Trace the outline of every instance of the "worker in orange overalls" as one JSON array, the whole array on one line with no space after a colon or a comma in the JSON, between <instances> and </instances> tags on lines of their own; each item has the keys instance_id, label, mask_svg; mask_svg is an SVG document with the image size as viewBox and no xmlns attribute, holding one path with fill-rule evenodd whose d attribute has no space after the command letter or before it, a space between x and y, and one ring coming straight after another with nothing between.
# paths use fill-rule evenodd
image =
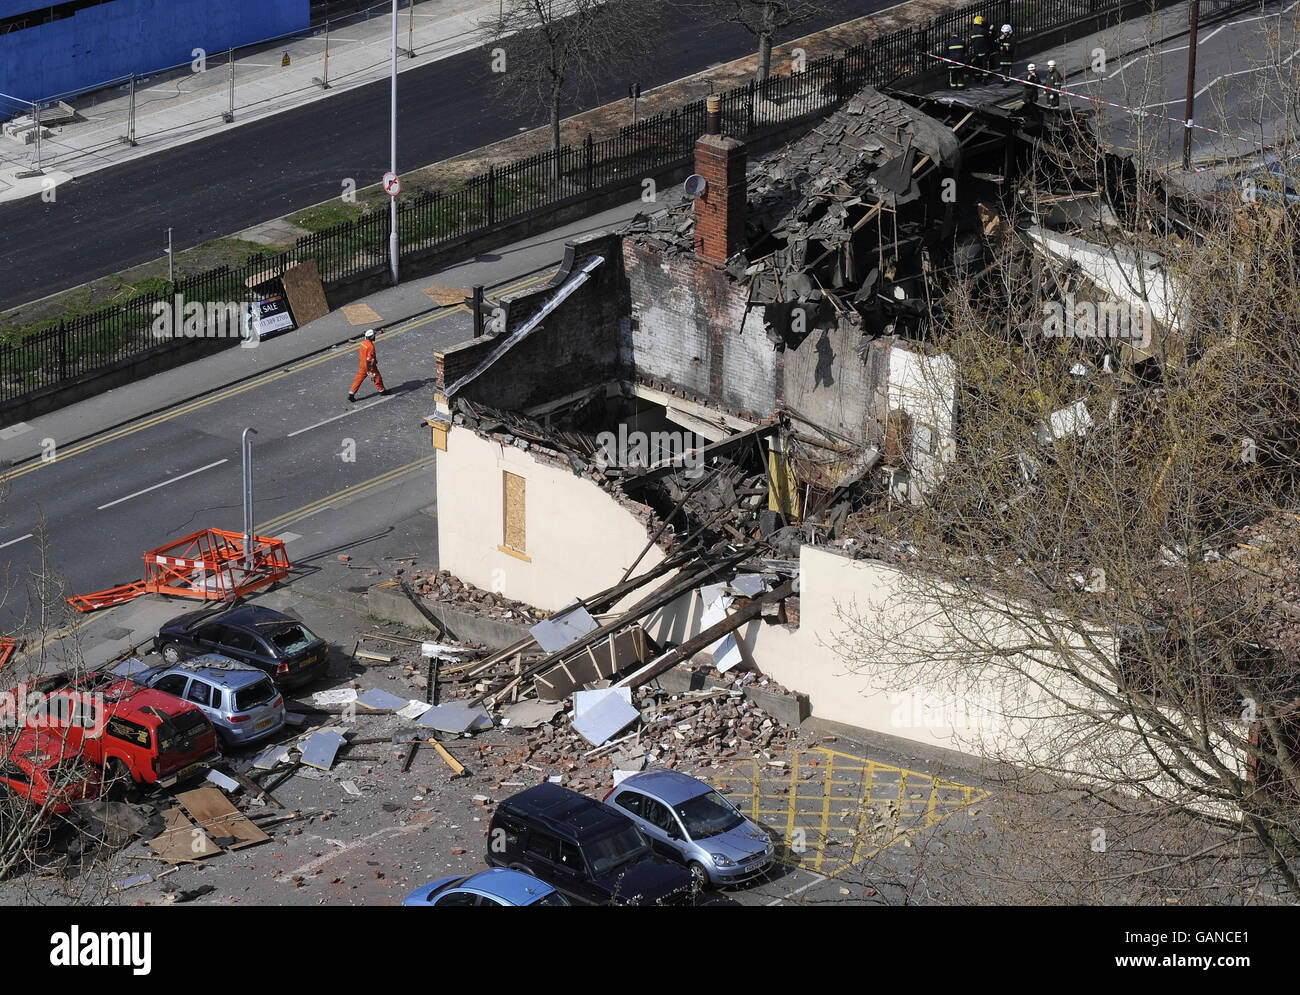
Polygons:
<instances>
[{"instance_id":1,"label":"worker in orange overalls","mask_svg":"<svg viewBox=\"0 0 1300 995\"><path fill-rule=\"evenodd\" d=\"M374 329L368 329L365 333L359 352L359 368L348 395L348 402L355 402L355 394L362 385L369 374L373 376L376 389L380 395L387 395L388 392L384 386L381 374L377 364L376 351L374 343L375 335Z\"/></svg>"}]
</instances>

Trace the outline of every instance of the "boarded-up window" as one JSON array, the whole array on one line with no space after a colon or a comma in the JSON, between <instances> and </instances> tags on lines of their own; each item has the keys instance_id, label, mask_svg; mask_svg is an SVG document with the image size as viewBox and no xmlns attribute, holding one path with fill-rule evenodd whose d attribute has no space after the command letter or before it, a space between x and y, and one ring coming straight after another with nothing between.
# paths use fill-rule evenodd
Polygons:
<instances>
[{"instance_id":1,"label":"boarded-up window","mask_svg":"<svg viewBox=\"0 0 1300 995\"><path fill-rule=\"evenodd\" d=\"M503 472L503 505L504 533L503 544L507 547L521 553L526 551L525 506L525 479L509 472Z\"/></svg>"}]
</instances>

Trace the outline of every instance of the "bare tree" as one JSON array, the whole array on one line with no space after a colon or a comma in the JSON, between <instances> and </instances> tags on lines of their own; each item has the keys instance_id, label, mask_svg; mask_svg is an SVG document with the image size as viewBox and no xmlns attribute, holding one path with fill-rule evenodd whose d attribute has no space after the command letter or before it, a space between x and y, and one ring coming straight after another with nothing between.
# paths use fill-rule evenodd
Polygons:
<instances>
[{"instance_id":1,"label":"bare tree","mask_svg":"<svg viewBox=\"0 0 1300 995\"><path fill-rule=\"evenodd\" d=\"M729 23L737 24L756 39L757 53L756 81L761 83L769 78L771 70L771 53L778 33L822 13L827 9L823 4L809 0L696 0L692 2L687 1L682 5L711 13Z\"/></svg>"},{"instance_id":2,"label":"bare tree","mask_svg":"<svg viewBox=\"0 0 1300 995\"><path fill-rule=\"evenodd\" d=\"M601 78L613 69L625 69L652 50L662 5L654 0L506 0L499 19L483 22L480 31L492 48L493 70L499 74L504 92L548 113L552 151L561 146L561 113L564 103L597 93Z\"/></svg>"},{"instance_id":3,"label":"bare tree","mask_svg":"<svg viewBox=\"0 0 1300 995\"><path fill-rule=\"evenodd\" d=\"M1240 196L1242 163L1234 164L1223 196L1184 197L1164 179L1155 139L1138 131L1132 158L1117 157L1097 141L1046 139L996 225L987 226L985 263L976 271L955 273L933 312L932 345L952 358L959 372L957 438L940 487L918 507L874 506L853 521L858 539L892 561L893 579L873 604L842 606L842 653L883 690L924 688L966 703L967 721L952 723L954 744L1017 771L1025 794L1064 793L1110 813L1144 840L1124 858L1090 850L1056 881L1076 881L1080 896L1150 896L1200 877L1234 899L1300 894L1300 630L1295 614L1300 566L1300 210L1281 196ZM1278 69L1275 129L1294 129L1296 72ZM1297 135L1273 132L1274 146L1290 150ZM1087 841L1088 822L1078 821L1072 845Z\"/></svg>"}]
</instances>

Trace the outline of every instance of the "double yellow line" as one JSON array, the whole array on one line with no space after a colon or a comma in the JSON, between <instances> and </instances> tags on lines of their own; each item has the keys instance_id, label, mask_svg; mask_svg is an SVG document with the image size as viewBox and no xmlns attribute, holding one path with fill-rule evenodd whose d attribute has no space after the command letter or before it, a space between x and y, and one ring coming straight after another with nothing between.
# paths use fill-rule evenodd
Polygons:
<instances>
[{"instance_id":1,"label":"double yellow line","mask_svg":"<svg viewBox=\"0 0 1300 995\"><path fill-rule=\"evenodd\" d=\"M255 530L259 536L269 537L292 522L324 509L335 503L355 498L373 489L380 487L409 473L435 465L435 456L431 455L402 466L319 499L292 511L258 525Z\"/></svg>"},{"instance_id":2,"label":"double yellow line","mask_svg":"<svg viewBox=\"0 0 1300 995\"><path fill-rule=\"evenodd\" d=\"M193 413L213 404L235 397L279 379L354 352L359 348L360 342L340 350L330 349L316 356L255 377L249 381L220 390L193 402L187 403L87 440L58 453L57 463L179 417ZM469 312L467 307L461 304L409 322L398 322L385 337L396 336L433 323L454 314ZM0 485L53 464L34 458L33 462L0 475ZM501 289L499 293L510 293L530 286L550 277L551 270L515 282Z\"/></svg>"}]
</instances>

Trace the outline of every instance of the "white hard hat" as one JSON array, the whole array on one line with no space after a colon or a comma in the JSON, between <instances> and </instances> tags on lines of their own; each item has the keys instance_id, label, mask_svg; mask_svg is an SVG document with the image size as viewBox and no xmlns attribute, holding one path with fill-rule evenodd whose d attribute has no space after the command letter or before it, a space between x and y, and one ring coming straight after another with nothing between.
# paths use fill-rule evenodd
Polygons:
<instances>
[{"instance_id":1,"label":"white hard hat","mask_svg":"<svg viewBox=\"0 0 1300 995\"><path fill-rule=\"evenodd\" d=\"M1010 24L1003 24L1000 30L1004 33L1012 33L1012 28Z\"/></svg>"},{"instance_id":2,"label":"white hard hat","mask_svg":"<svg viewBox=\"0 0 1300 995\"><path fill-rule=\"evenodd\" d=\"M1029 69L1028 70L1032 71L1036 70L1036 65L1033 63L1029 63L1027 67Z\"/></svg>"},{"instance_id":3,"label":"white hard hat","mask_svg":"<svg viewBox=\"0 0 1300 995\"><path fill-rule=\"evenodd\" d=\"M1047 64L1049 68L1055 67L1056 63L1055 60L1049 60Z\"/></svg>"},{"instance_id":4,"label":"white hard hat","mask_svg":"<svg viewBox=\"0 0 1300 995\"><path fill-rule=\"evenodd\" d=\"M364 332L364 337L368 339L375 339L375 329L367 329L365 333Z\"/></svg>"}]
</instances>

